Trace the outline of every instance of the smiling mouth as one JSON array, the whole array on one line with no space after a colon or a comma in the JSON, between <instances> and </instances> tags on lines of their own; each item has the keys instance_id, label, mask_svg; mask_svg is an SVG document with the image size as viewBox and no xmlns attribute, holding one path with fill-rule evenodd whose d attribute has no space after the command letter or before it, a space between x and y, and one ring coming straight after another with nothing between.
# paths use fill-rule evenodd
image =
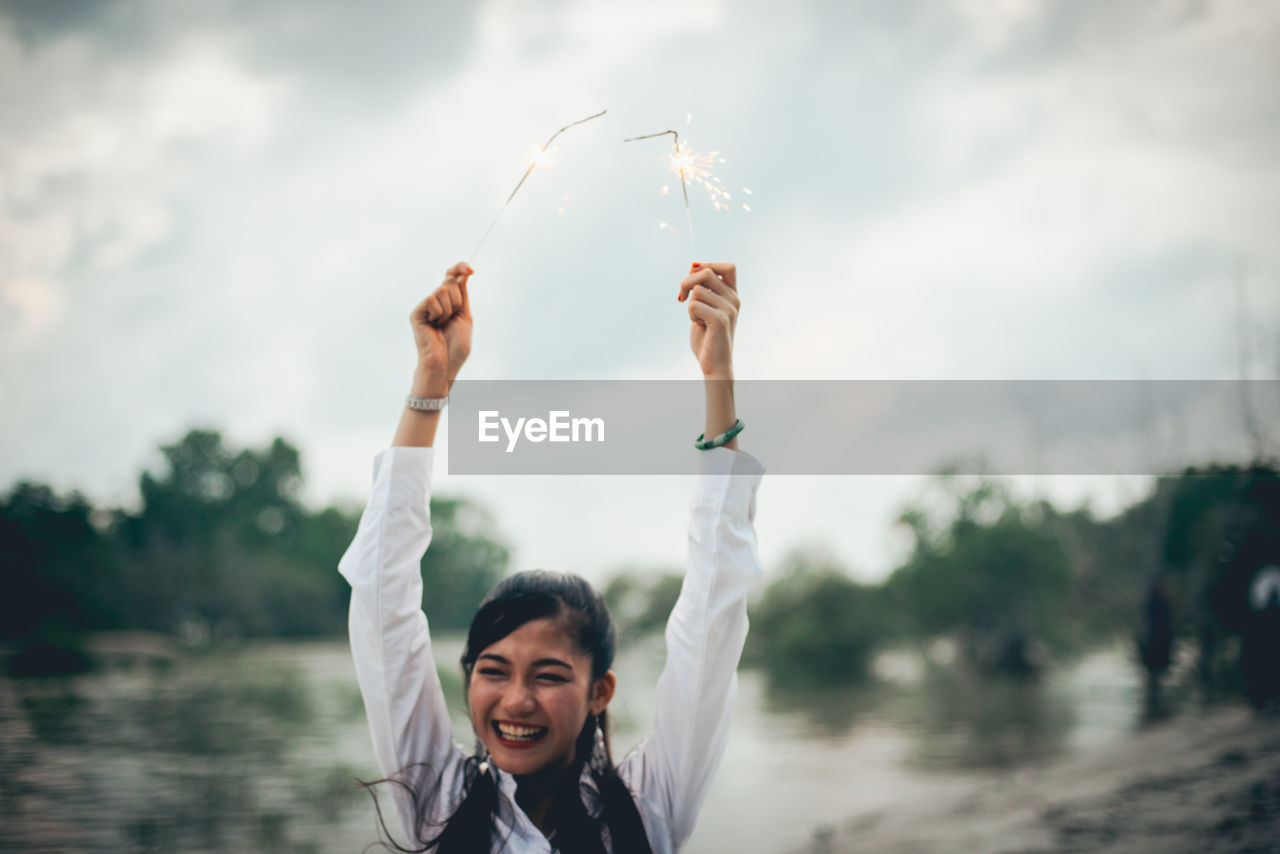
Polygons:
<instances>
[{"instance_id":1,"label":"smiling mouth","mask_svg":"<svg viewBox=\"0 0 1280 854\"><path fill-rule=\"evenodd\" d=\"M493 722L492 727L501 742L510 746L522 747L534 744L547 734L549 728L521 725L504 722Z\"/></svg>"}]
</instances>

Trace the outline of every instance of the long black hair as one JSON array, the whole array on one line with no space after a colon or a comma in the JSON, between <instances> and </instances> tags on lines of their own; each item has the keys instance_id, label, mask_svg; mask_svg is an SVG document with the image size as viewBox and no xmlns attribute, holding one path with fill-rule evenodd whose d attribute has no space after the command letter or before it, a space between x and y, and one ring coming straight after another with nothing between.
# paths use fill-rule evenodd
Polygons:
<instances>
[{"instance_id":1,"label":"long black hair","mask_svg":"<svg viewBox=\"0 0 1280 854\"><path fill-rule=\"evenodd\" d=\"M595 683L611 669L616 649L616 630L604 599L586 580L574 575L538 570L515 574L501 581L487 594L471 623L460 663L468 686L479 654L530 621L547 618L563 621L577 649L592 658L591 683ZM554 831L556 848L563 854L605 854L606 833L614 854L648 854L652 852L633 795L618 775L610 747L608 711L595 715L589 714L575 744L574 762L558 778L547 819ZM435 837L429 837L432 825L422 807L427 792L435 787L430 775L405 773L364 785L390 782L406 790L414 812L414 829L420 847L406 848L390 841L383 844L402 852L434 852L438 854L470 854L492 850L496 827L494 819L499 807L497 775L479 738L475 754L465 760L463 800ZM587 812L578 787L584 766L588 769L598 789L603 807L596 819ZM378 807L379 824L386 833L385 819Z\"/></svg>"}]
</instances>

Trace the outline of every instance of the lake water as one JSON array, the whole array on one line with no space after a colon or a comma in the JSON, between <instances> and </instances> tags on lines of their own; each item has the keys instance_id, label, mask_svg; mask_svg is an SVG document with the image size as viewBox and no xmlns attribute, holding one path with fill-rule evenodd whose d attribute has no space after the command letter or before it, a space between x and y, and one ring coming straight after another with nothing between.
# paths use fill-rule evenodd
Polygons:
<instances>
[{"instance_id":1,"label":"lake water","mask_svg":"<svg viewBox=\"0 0 1280 854\"><path fill-rule=\"evenodd\" d=\"M67 679L0 680L0 851L358 852L376 839L374 812L368 794L352 790L352 779L378 777L348 650L343 642L258 643L191 656L167 667L120 669ZM1138 674L1122 649L1094 654L1037 685L978 683L925 671L913 656L899 655L881 660L882 680L873 686L822 691L770 689L758 672L743 671L730 745L687 851L696 854L726 851L781 852L800 846L819 828L1025 766L1119 742L1140 725L1142 692ZM629 648L616 664L621 688L613 706L617 757L642 737L652 714L651 688L663 661L660 637ZM444 638L436 643L442 663L456 662L459 640ZM455 732L465 745L473 742L465 717L456 703Z\"/></svg>"}]
</instances>

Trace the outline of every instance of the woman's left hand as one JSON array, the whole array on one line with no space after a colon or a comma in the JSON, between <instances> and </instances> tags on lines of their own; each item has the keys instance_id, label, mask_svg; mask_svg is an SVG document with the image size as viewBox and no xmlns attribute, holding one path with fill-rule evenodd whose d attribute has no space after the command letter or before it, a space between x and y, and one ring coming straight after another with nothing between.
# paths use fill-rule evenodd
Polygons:
<instances>
[{"instance_id":1,"label":"woman's left hand","mask_svg":"<svg viewBox=\"0 0 1280 854\"><path fill-rule=\"evenodd\" d=\"M688 311L691 320L690 343L705 379L732 379L732 347L740 301L736 288L736 267L730 263L694 263L692 273L682 281L678 301L689 301Z\"/></svg>"}]
</instances>

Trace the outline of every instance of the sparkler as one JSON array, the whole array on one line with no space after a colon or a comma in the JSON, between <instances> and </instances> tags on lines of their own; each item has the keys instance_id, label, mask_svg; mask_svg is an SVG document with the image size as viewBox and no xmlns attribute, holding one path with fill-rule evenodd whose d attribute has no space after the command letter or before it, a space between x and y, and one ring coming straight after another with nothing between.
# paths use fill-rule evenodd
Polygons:
<instances>
[{"instance_id":1,"label":"sparkler","mask_svg":"<svg viewBox=\"0 0 1280 854\"><path fill-rule=\"evenodd\" d=\"M623 142L628 142L659 137L672 134L675 154L671 155L670 162L672 167L680 177L682 192L689 232L691 256L696 259L697 255L693 232L691 213L688 199L686 169L691 164L686 152L681 149L678 133L674 130L667 130L660 132L624 139ZM659 225L660 229L674 230L664 222Z\"/></svg>"},{"instance_id":2,"label":"sparkler","mask_svg":"<svg viewBox=\"0 0 1280 854\"><path fill-rule=\"evenodd\" d=\"M689 183L700 184L705 189L716 211L724 211L730 208L731 195L714 172L715 164L724 162L717 150L706 154L697 154L681 141L677 131L669 130L625 139L624 142L655 138L667 135L673 136L674 152L668 156L669 166L680 178L683 199L689 231L691 253L695 259L697 255L694 239L691 210L688 193ZM667 223L660 223L659 228L675 232ZM750 207L743 203L744 210L750 211ZM666 186L661 191L666 194ZM744 192L751 193L744 188Z\"/></svg>"},{"instance_id":3,"label":"sparkler","mask_svg":"<svg viewBox=\"0 0 1280 854\"><path fill-rule=\"evenodd\" d=\"M556 138L565 131L573 127L604 115L608 110L603 110L597 113L564 126L554 133L541 148L536 150L530 157L529 165L512 191L487 228L469 257L469 263L473 261L501 216L535 167L541 164L545 166L550 165L552 161L549 148Z\"/></svg>"}]
</instances>

